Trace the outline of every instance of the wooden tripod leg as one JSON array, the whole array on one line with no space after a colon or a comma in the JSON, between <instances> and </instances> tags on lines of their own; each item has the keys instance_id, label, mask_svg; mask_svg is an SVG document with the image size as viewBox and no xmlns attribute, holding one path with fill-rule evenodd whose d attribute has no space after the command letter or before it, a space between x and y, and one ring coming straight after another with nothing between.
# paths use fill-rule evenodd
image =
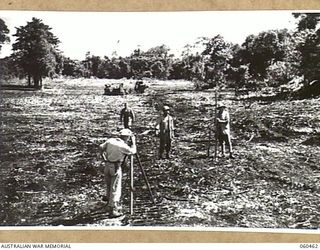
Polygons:
<instances>
[{"instance_id":1,"label":"wooden tripod leg","mask_svg":"<svg viewBox=\"0 0 320 250\"><path fill-rule=\"evenodd\" d=\"M144 178L146 184L148 188L149 193L152 201L154 205L156 204L152 193L151 188L149 183L145 172L142 166L139 155L140 154L136 153L136 157L140 168Z\"/></svg>"},{"instance_id":2,"label":"wooden tripod leg","mask_svg":"<svg viewBox=\"0 0 320 250\"><path fill-rule=\"evenodd\" d=\"M121 164L121 165L122 170L126 162L128 156L126 154Z\"/></svg>"},{"instance_id":3,"label":"wooden tripod leg","mask_svg":"<svg viewBox=\"0 0 320 250\"><path fill-rule=\"evenodd\" d=\"M211 130L209 130L209 136L207 148L207 157L209 158L210 157L210 153L211 141Z\"/></svg>"}]
</instances>

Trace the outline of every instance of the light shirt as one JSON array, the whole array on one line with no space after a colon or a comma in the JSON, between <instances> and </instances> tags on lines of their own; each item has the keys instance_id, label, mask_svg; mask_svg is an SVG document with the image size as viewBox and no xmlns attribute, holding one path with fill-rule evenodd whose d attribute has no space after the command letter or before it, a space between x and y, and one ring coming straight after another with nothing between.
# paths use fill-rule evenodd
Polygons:
<instances>
[{"instance_id":1,"label":"light shirt","mask_svg":"<svg viewBox=\"0 0 320 250\"><path fill-rule=\"evenodd\" d=\"M169 138L173 138L174 136L174 122L172 116L168 115L164 117L161 117L160 120L157 125L156 128L158 130L160 130L160 137L164 136L168 136Z\"/></svg>"},{"instance_id":2,"label":"light shirt","mask_svg":"<svg viewBox=\"0 0 320 250\"><path fill-rule=\"evenodd\" d=\"M223 122L219 122L218 120L218 129L224 134L229 134L230 132L230 123L229 125L230 121L229 112L227 110L223 110L223 111L218 113L218 117L216 118L220 118L218 119L223 120Z\"/></svg>"},{"instance_id":3,"label":"light shirt","mask_svg":"<svg viewBox=\"0 0 320 250\"><path fill-rule=\"evenodd\" d=\"M125 156L126 155L135 154L136 152L136 148L133 148L126 144L122 139L118 138L110 138L104 143L100 145L101 149L103 150L103 154L108 161L111 162L121 162Z\"/></svg>"}]
</instances>

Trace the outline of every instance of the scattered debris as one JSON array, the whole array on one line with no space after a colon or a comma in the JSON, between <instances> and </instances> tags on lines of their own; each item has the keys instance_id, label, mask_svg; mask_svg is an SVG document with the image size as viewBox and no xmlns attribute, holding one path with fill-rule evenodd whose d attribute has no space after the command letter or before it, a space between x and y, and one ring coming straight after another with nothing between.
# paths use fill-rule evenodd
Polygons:
<instances>
[{"instance_id":1,"label":"scattered debris","mask_svg":"<svg viewBox=\"0 0 320 250\"><path fill-rule=\"evenodd\" d=\"M78 80L74 79L49 85L41 92L21 92L3 91L0 105L2 114L1 169L0 224L4 226L32 225L37 226L66 225L101 226L180 226L318 229L320 225L319 206L319 163L320 99L266 101L261 99L253 100L249 108L244 107L242 101L234 99L234 92L226 90L220 93L220 98L226 100L230 108L231 124L235 154L235 159L223 158L213 159L206 156L209 130L214 131L214 93L209 91L194 91L192 84L172 81L150 83L147 95L127 95L126 99L137 114L137 121L133 129L137 134L138 150L156 200L156 206L152 203L139 168L135 165L134 182L135 187L134 200L134 214L120 219L110 219L102 198L105 193L103 178L103 164L97 157L97 144L113 134L118 125L119 114L123 101L122 96L111 96L105 99L101 94L105 85L97 80ZM173 157L169 160L159 160L155 158L158 151L158 140L150 130L158 115L154 108L164 104L171 105L176 127L176 136L173 146ZM128 168L124 168L122 209L128 214L130 193Z\"/></svg>"}]
</instances>

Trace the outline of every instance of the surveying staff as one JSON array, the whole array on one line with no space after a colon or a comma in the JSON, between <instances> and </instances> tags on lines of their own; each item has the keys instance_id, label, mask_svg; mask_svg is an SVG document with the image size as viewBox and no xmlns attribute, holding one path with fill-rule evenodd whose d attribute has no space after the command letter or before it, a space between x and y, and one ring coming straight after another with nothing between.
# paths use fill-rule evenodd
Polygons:
<instances>
[{"instance_id":1,"label":"surveying staff","mask_svg":"<svg viewBox=\"0 0 320 250\"><path fill-rule=\"evenodd\" d=\"M120 123L123 123L125 129L126 128L130 128L132 124L135 120L135 115L132 109L130 108L128 108L128 104L126 103L125 103L123 108L120 113Z\"/></svg>"},{"instance_id":2,"label":"surveying staff","mask_svg":"<svg viewBox=\"0 0 320 250\"><path fill-rule=\"evenodd\" d=\"M168 159L170 158L170 154L172 141L174 137L174 127L173 118L170 114L170 109L168 106L164 106L163 109L163 115L160 119L159 123L156 127L156 134L159 135L160 139L159 156L160 160L161 158L162 160L164 151L166 151L166 158Z\"/></svg>"},{"instance_id":3,"label":"surveying staff","mask_svg":"<svg viewBox=\"0 0 320 250\"><path fill-rule=\"evenodd\" d=\"M225 145L226 143L229 149L230 158L234 158L233 156L231 140L230 131L230 118L229 113L226 106L222 104L221 103L218 107L218 111L216 121L217 119L217 137L219 144L221 147L221 153L222 157L225 157Z\"/></svg>"},{"instance_id":4,"label":"surveying staff","mask_svg":"<svg viewBox=\"0 0 320 250\"><path fill-rule=\"evenodd\" d=\"M130 129L122 129L120 132L120 138L110 138L104 143L100 145L100 152L105 162L105 166L104 170L105 180L107 188L106 193L108 201L108 207L111 208L111 216L117 217L122 215L121 210L120 204L121 192L121 188L122 172L121 165L124 159L125 155L129 155L136 154L136 140ZM130 138L133 144L129 147Z\"/></svg>"}]
</instances>

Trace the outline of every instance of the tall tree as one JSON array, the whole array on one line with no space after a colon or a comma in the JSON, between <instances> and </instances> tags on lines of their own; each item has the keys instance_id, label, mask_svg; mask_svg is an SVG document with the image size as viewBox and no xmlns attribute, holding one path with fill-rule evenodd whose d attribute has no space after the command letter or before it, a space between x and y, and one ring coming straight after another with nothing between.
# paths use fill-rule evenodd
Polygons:
<instances>
[{"instance_id":1,"label":"tall tree","mask_svg":"<svg viewBox=\"0 0 320 250\"><path fill-rule=\"evenodd\" d=\"M29 86L31 83L31 78L33 79L34 85L37 88L41 87L42 83L42 77L50 75L55 72L56 64L57 47L60 42L57 37L53 35L49 26L44 24L41 19L33 18L31 22L27 22L27 25L17 28L17 32L13 35L17 37L16 41L13 45L13 50L16 55L19 59L19 63L24 70L28 77Z\"/></svg>"},{"instance_id":2,"label":"tall tree","mask_svg":"<svg viewBox=\"0 0 320 250\"><path fill-rule=\"evenodd\" d=\"M320 20L320 13L293 13L293 16L298 20L297 27L298 31L302 31L308 29L315 29L317 25Z\"/></svg>"},{"instance_id":3,"label":"tall tree","mask_svg":"<svg viewBox=\"0 0 320 250\"><path fill-rule=\"evenodd\" d=\"M169 53L170 49L168 46L164 45L160 45L149 49L144 55L148 57L149 65L152 75L154 78L163 79L167 79L169 76L172 65L172 59L173 55Z\"/></svg>"},{"instance_id":4,"label":"tall tree","mask_svg":"<svg viewBox=\"0 0 320 250\"><path fill-rule=\"evenodd\" d=\"M181 60L174 60L172 64L172 68L173 78L181 78L194 81L195 82L204 80L204 63L203 56L200 52L204 49L202 43L199 47L199 42L197 42L193 44L188 44L184 46L184 49L181 54Z\"/></svg>"},{"instance_id":5,"label":"tall tree","mask_svg":"<svg viewBox=\"0 0 320 250\"><path fill-rule=\"evenodd\" d=\"M320 20L320 13L293 13L294 17L298 19L297 27L297 31L294 35L294 38L297 45L296 49L299 54L298 66L299 72L307 81L305 82L309 82L313 80L320 80L320 27L318 27Z\"/></svg>"},{"instance_id":6,"label":"tall tree","mask_svg":"<svg viewBox=\"0 0 320 250\"><path fill-rule=\"evenodd\" d=\"M131 75L137 78L144 77L152 77L160 79L167 79L169 75L172 64L172 56L173 55L169 54L170 49L165 45L162 45L153 47L146 51L141 51L140 48L134 50L130 57L127 58L130 65Z\"/></svg>"},{"instance_id":7,"label":"tall tree","mask_svg":"<svg viewBox=\"0 0 320 250\"><path fill-rule=\"evenodd\" d=\"M278 61L282 61L285 56L287 43L287 30L272 30L268 31L264 31L260 33L256 36L252 35L248 36L242 46L243 48L243 55L244 63L248 64L250 73L254 77L263 79L266 75L266 71L269 66Z\"/></svg>"},{"instance_id":8,"label":"tall tree","mask_svg":"<svg viewBox=\"0 0 320 250\"><path fill-rule=\"evenodd\" d=\"M102 63L102 59L98 56L91 55L90 51L89 53L88 51L86 54L86 59L82 62L84 66L86 69L86 77L92 77L90 76L98 77L98 74L100 66Z\"/></svg>"},{"instance_id":9,"label":"tall tree","mask_svg":"<svg viewBox=\"0 0 320 250\"><path fill-rule=\"evenodd\" d=\"M202 53L204 57L205 71L205 79L213 84L218 83L226 83L226 72L230 66L229 62L232 57L232 53L231 44L227 43L221 35L218 35L212 38L201 38L202 44L204 45L204 49Z\"/></svg>"},{"instance_id":10,"label":"tall tree","mask_svg":"<svg viewBox=\"0 0 320 250\"><path fill-rule=\"evenodd\" d=\"M179 58L175 58L172 62L172 66L169 73L169 78L172 79L186 79L186 75L185 70L186 65L184 61L180 60Z\"/></svg>"},{"instance_id":11,"label":"tall tree","mask_svg":"<svg viewBox=\"0 0 320 250\"><path fill-rule=\"evenodd\" d=\"M1 52L2 44L3 44L10 41L10 39L8 35L9 34L9 30L7 26L4 21L0 18L0 50Z\"/></svg>"},{"instance_id":12,"label":"tall tree","mask_svg":"<svg viewBox=\"0 0 320 250\"><path fill-rule=\"evenodd\" d=\"M227 71L227 78L230 82L232 86L236 88L247 87L251 87L249 84L249 72L248 65L246 65L243 61L243 55L242 57L243 52L241 47L237 44L233 44L231 48L232 52L232 57L229 62L230 66Z\"/></svg>"}]
</instances>

